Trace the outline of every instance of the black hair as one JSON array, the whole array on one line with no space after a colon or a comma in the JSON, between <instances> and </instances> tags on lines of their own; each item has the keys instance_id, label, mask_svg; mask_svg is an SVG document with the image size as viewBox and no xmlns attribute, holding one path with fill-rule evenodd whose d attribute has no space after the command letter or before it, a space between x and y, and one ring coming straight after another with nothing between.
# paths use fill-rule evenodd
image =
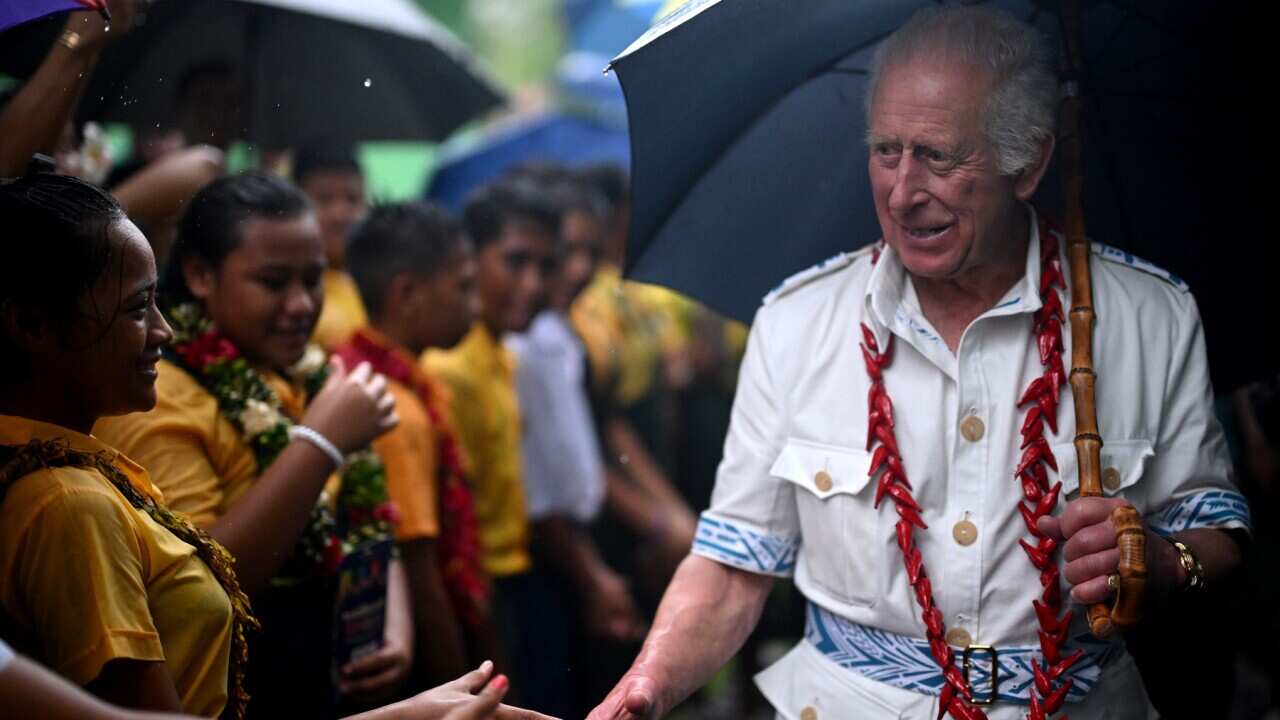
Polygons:
<instances>
[{"instance_id":1,"label":"black hair","mask_svg":"<svg viewBox=\"0 0 1280 720\"><path fill-rule=\"evenodd\" d=\"M499 238L508 223L518 220L530 221L542 226L554 239L559 237L560 215L546 191L536 183L526 178L509 178L481 187L468 198L463 213L463 222L466 230L478 250Z\"/></svg>"},{"instance_id":2,"label":"black hair","mask_svg":"<svg viewBox=\"0 0 1280 720\"><path fill-rule=\"evenodd\" d=\"M331 172L350 173L362 176L362 170L357 160L352 144L333 141L317 141L303 146L296 152L293 162L293 178L295 183L302 186L310 175L320 172Z\"/></svg>"},{"instance_id":3,"label":"black hair","mask_svg":"<svg viewBox=\"0 0 1280 720\"><path fill-rule=\"evenodd\" d=\"M178 234L161 281L162 302L166 308L193 299L182 270L184 262L189 258L199 258L213 268L218 268L228 255L240 245L242 222L254 218L288 220L307 213L311 206L302 191L285 179L260 171L252 171L220 178L206 186L195 195L179 223Z\"/></svg>"},{"instance_id":4,"label":"black hair","mask_svg":"<svg viewBox=\"0 0 1280 720\"><path fill-rule=\"evenodd\" d=\"M384 310L387 291L393 279L405 272L426 278L440 269L454 250L466 243L466 237L459 222L442 208L426 203L411 202L375 206L347 239L346 268L358 286L363 302L371 317L378 317Z\"/></svg>"},{"instance_id":5,"label":"black hair","mask_svg":"<svg viewBox=\"0 0 1280 720\"><path fill-rule=\"evenodd\" d=\"M114 222L128 218L114 197L94 185L69 176L41 173L0 184L0 303L0 307L23 306L42 309L55 324L69 327L78 315L81 301L106 271L113 254L113 245L107 231ZM8 336L0 331L0 373L7 378L27 373L27 361Z\"/></svg>"},{"instance_id":6,"label":"black hair","mask_svg":"<svg viewBox=\"0 0 1280 720\"><path fill-rule=\"evenodd\" d=\"M560 213L562 220L570 213L578 212L583 213L600 222L607 222L612 210L611 203L594 187L578 176L571 175L551 185L548 189L550 200Z\"/></svg>"},{"instance_id":7,"label":"black hair","mask_svg":"<svg viewBox=\"0 0 1280 720\"><path fill-rule=\"evenodd\" d=\"M611 207L611 211L615 211L621 206L628 202L629 182L626 171L621 167L615 164L597 164L589 167L580 172L580 176L584 181L595 188L607 201Z\"/></svg>"}]
</instances>

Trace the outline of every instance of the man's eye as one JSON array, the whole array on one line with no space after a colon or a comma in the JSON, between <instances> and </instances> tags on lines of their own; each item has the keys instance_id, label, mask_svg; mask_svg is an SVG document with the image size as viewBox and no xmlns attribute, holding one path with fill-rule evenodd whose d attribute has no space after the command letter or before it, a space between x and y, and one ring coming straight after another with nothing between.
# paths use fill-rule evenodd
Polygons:
<instances>
[{"instance_id":1,"label":"man's eye","mask_svg":"<svg viewBox=\"0 0 1280 720\"><path fill-rule=\"evenodd\" d=\"M899 154L901 150L898 145L891 143L878 143L874 145L874 150L877 155L884 156L891 156Z\"/></svg>"}]
</instances>

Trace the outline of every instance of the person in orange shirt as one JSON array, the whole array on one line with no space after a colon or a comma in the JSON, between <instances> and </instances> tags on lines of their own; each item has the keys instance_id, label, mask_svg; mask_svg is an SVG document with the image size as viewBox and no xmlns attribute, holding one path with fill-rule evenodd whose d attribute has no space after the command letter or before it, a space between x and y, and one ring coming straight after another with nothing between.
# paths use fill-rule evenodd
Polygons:
<instances>
[{"instance_id":1,"label":"person in orange shirt","mask_svg":"<svg viewBox=\"0 0 1280 720\"><path fill-rule=\"evenodd\" d=\"M367 324L369 319L356 284L346 270L346 246L348 235L368 212L363 173L350 144L326 142L305 146L296 153L293 165L293 179L311 201L319 225L328 265L323 274L324 304L314 334L314 341L330 351L347 340L355 330Z\"/></svg>"},{"instance_id":2,"label":"person in orange shirt","mask_svg":"<svg viewBox=\"0 0 1280 720\"><path fill-rule=\"evenodd\" d=\"M480 563L480 537L464 461L449 415L447 389L417 366L417 357L428 348L451 349L465 336L478 312L474 253L459 223L442 210L423 203L377 206L350 236L346 253L348 267L371 314L371 325L361 328L335 352L350 365L364 361L386 376L402 423L373 445L386 464L389 492L402 513L396 534L408 576L417 638L416 656L429 681L455 677L466 664L465 640L491 637L488 577Z\"/></svg>"}]
</instances>

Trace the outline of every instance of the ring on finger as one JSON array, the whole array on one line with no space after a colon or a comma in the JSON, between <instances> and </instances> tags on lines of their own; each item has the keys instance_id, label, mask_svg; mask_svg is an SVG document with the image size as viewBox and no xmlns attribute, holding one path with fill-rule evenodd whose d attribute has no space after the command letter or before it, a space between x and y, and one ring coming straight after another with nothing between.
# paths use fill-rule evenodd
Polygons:
<instances>
[{"instance_id":1,"label":"ring on finger","mask_svg":"<svg viewBox=\"0 0 1280 720\"><path fill-rule=\"evenodd\" d=\"M1108 574L1107 585L1109 591L1114 593L1120 588L1120 575L1117 573Z\"/></svg>"}]
</instances>

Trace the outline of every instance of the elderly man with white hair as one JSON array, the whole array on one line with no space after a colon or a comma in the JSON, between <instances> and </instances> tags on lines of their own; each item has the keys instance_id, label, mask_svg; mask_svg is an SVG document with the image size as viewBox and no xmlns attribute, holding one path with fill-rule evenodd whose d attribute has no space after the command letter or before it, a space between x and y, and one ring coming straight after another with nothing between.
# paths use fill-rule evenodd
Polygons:
<instances>
[{"instance_id":1,"label":"elderly man with white hair","mask_svg":"<svg viewBox=\"0 0 1280 720\"><path fill-rule=\"evenodd\" d=\"M868 91L869 174L883 240L800 273L766 298L754 321L711 507L703 514L693 550L671 583L643 651L591 720L659 718L701 685L736 652L754 627L775 577L792 577L808 601L806 638L756 680L782 718L1047 718L1154 718L1138 669L1118 638L1103 640L1089 635L1083 605L1108 599L1120 558L1110 512L1132 504L1147 525L1148 605L1165 605L1175 594L1210 589L1240 563L1236 536L1248 531L1248 506L1234 487L1222 430L1213 415L1203 336L1194 299L1180 279L1124 253L1095 244L1092 259L1104 497L1080 498L1069 387L1063 383L1072 342L1062 329L1069 296L1063 235L1028 204L1052 156L1058 92L1042 41L1030 27L992 10L943 7L918 13L878 48Z\"/></svg>"}]
</instances>

